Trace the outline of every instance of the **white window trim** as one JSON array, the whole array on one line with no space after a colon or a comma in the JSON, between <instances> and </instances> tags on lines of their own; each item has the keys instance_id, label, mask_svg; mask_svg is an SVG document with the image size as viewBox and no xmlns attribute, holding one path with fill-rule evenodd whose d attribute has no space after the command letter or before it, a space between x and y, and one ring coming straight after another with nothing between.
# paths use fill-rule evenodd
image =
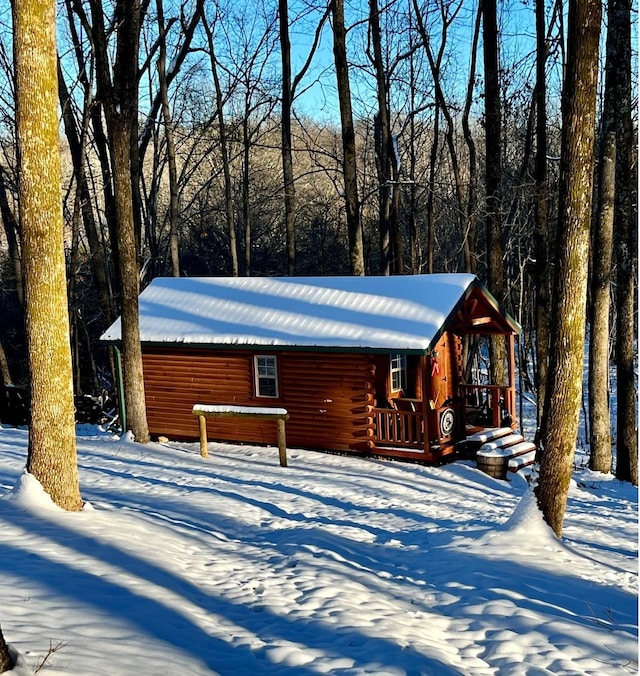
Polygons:
<instances>
[{"instance_id":1,"label":"white window trim","mask_svg":"<svg viewBox=\"0 0 640 676\"><path fill-rule=\"evenodd\" d=\"M402 353L392 353L389 358L389 385L391 392L397 392L407 388L408 375L406 355ZM401 387L394 389L393 385L394 375L396 372L399 376ZM400 367L393 367L393 360L399 357L403 360Z\"/></svg>"},{"instance_id":2,"label":"white window trim","mask_svg":"<svg viewBox=\"0 0 640 676\"><path fill-rule=\"evenodd\" d=\"M256 397L272 399L279 398L278 364L277 356L273 355L258 354L260 355L254 355L254 385ZM272 360L275 368L275 376L265 375L260 375L259 370L259 359L267 359ZM260 393L260 379L267 379L272 380L275 384L275 395L266 395Z\"/></svg>"}]
</instances>

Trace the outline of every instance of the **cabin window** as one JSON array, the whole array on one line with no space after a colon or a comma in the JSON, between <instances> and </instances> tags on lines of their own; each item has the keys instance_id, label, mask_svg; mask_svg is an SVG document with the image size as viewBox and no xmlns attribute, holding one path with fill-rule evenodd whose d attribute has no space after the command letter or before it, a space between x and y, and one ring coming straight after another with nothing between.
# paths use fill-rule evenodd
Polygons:
<instances>
[{"instance_id":1,"label":"cabin window","mask_svg":"<svg viewBox=\"0 0 640 676\"><path fill-rule=\"evenodd\" d=\"M275 356L256 355L254 358L255 374L255 387L257 396L274 398L278 398L278 385L277 362Z\"/></svg>"},{"instance_id":2,"label":"cabin window","mask_svg":"<svg viewBox=\"0 0 640 676\"><path fill-rule=\"evenodd\" d=\"M396 354L392 354L390 358L390 368L391 390L392 392L405 391L407 387L407 370L406 355L398 353Z\"/></svg>"}]
</instances>

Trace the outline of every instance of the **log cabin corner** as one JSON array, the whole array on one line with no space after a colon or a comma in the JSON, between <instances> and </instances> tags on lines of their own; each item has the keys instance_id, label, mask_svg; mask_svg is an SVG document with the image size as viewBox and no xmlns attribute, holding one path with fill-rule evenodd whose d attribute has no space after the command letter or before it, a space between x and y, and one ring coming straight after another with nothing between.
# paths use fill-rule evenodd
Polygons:
<instances>
[{"instance_id":1,"label":"log cabin corner","mask_svg":"<svg viewBox=\"0 0 640 676\"><path fill-rule=\"evenodd\" d=\"M285 407L288 412L287 441L290 446L438 463L457 453L473 435L485 429L512 429L516 426L514 341L520 327L501 307L475 276L462 273L384 277L243 278L156 278L140 295L140 325L148 421L151 435L189 440L199 438L198 422L191 413L194 404ZM508 351L507 383L491 383L471 376L464 357L468 344L503 335ZM277 442L274 426L259 420L225 419L210 422L210 439L273 445ZM101 338L118 349L120 342L120 319Z\"/></svg>"}]
</instances>

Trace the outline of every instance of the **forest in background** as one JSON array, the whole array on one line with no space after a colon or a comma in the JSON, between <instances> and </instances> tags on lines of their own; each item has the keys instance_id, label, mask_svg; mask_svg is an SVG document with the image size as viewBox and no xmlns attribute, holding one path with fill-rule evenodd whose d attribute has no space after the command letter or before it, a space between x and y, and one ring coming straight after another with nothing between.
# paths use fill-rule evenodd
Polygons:
<instances>
[{"instance_id":1,"label":"forest in background","mask_svg":"<svg viewBox=\"0 0 640 676\"><path fill-rule=\"evenodd\" d=\"M112 364L96 340L116 316L133 308L139 289L158 275L262 275L395 274L465 271L476 273L523 327L519 350L522 391L537 400L543 398L552 289L557 260L556 228L561 200L562 99L569 30L566 2L393 1L386 3L251 2L66 0L58 3L58 96L60 108L67 287L76 392L96 395L113 386ZM594 178L592 247L605 269L591 267L590 318L603 315L592 305L600 287L612 301L606 308L607 362L619 362L620 326L633 345L637 248L636 93L630 75L637 56L624 36L636 31L631 3L609 0L601 21L596 127L596 160L589 168ZM0 255L0 349L3 382L22 385L28 381L23 312L21 227L19 216L11 9L0 9L0 145L0 210L4 227ZM607 193L607 133L618 139L614 188ZM611 203L611 237L603 245L597 225L606 219L608 199ZM634 376L625 342L625 368L635 400ZM612 74L629 71L622 85Z\"/></svg>"}]
</instances>

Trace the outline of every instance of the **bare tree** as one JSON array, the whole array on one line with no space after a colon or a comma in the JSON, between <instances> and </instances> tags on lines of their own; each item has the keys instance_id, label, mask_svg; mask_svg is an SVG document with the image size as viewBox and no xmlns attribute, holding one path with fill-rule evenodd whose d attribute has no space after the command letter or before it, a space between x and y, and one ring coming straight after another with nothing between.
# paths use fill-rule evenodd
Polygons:
<instances>
[{"instance_id":1,"label":"bare tree","mask_svg":"<svg viewBox=\"0 0 640 676\"><path fill-rule=\"evenodd\" d=\"M612 465L611 428L609 400L610 308L616 178L616 125L618 113L619 55L618 42L622 37L617 33L615 20L612 15L609 22L606 47L605 84L604 104L601 122L601 132L598 169L598 202L593 224L594 231L592 237L593 249L590 294L589 385L589 402L590 466L592 470L609 473ZM609 13L613 13L614 1L608 3Z\"/></svg>"},{"instance_id":2,"label":"bare tree","mask_svg":"<svg viewBox=\"0 0 640 676\"><path fill-rule=\"evenodd\" d=\"M208 52L214 86L216 106L215 116L217 121L220 151L224 182L224 198L226 222L232 266L232 274L236 277L239 273L238 252L234 211L233 188L231 173L229 144L227 138L228 132L224 114L224 97L220 81L212 25L203 14L203 24L207 38Z\"/></svg>"},{"instance_id":3,"label":"bare tree","mask_svg":"<svg viewBox=\"0 0 640 676\"><path fill-rule=\"evenodd\" d=\"M439 50L435 58L431 46L431 41L422 17L417 0L413 0L414 7L416 14L417 25L429 63L433 79L436 98L436 118L435 133L439 128L437 114L440 109L446 123L445 137L451 163L452 180L454 185L456 204L455 210L458 230L462 244L464 267L469 272L472 268L470 242L467 231L467 219L465 215L467 208L465 204L461 164L456 144L456 127L451 108L444 95L442 75L442 66L449 29L463 5L459 3L451 8L445 3L440 3L440 9L442 24L442 32ZM431 193L434 193L437 152L437 147L432 147L430 167L430 177L429 181ZM429 205L428 218L431 218L433 203ZM438 140L434 138L434 145Z\"/></svg>"},{"instance_id":4,"label":"bare tree","mask_svg":"<svg viewBox=\"0 0 640 676\"><path fill-rule=\"evenodd\" d=\"M536 239L534 281L536 301L537 371L535 377L537 388L537 436L539 436L542 422L546 388L548 358L549 324L548 305L549 301L548 246L549 235L548 216L547 127L546 99L547 95L546 75L547 47L545 23L545 0L536 0L535 10L536 20L536 87L535 91L536 121L535 190L535 233Z\"/></svg>"},{"instance_id":5,"label":"bare tree","mask_svg":"<svg viewBox=\"0 0 640 676\"><path fill-rule=\"evenodd\" d=\"M388 99L388 69L385 65L382 52L382 37L380 25L380 11L377 0L369 0L369 28L371 36L372 52L370 56L375 72L377 99L377 111L375 117L375 149L378 186L381 274L386 275L391 274L393 253L392 212L392 196L394 192L393 182L397 183L397 165L394 161L394 152L392 140L390 115Z\"/></svg>"},{"instance_id":6,"label":"bare tree","mask_svg":"<svg viewBox=\"0 0 640 676\"><path fill-rule=\"evenodd\" d=\"M505 300L505 292L503 262L503 253L502 192L501 188L502 174L502 128L500 98L500 86L498 52L497 0L482 0L484 72L485 84L485 179L487 222L487 259L488 284L491 291L502 305ZM507 380L506 344L502 337L496 337L491 342L491 359L492 381L497 384L504 384Z\"/></svg>"},{"instance_id":7,"label":"bare tree","mask_svg":"<svg viewBox=\"0 0 640 676\"><path fill-rule=\"evenodd\" d=\"M636 406L637 402L636 377L634 370L636 323L635 311L637 294L636 281L638 252L637 231L637 158L633 158L635 144L632 117L631 40L631 0L610 0L608 30L613 32L612 59L615 64L615 103L617 108L616 131L616 190L614 219L616 224L615 241L617 267L616 362L618 398L616 429L616 478L638 484L638 449Z\"/></svg>"},{"instance_id":8,"label":"bare tree","mask_svg":"<svg viewBox=\"0 0 640 676\"><path fill-rule=\"evenodd\" d=\"M282 91L281 114L282 138L282 156L285 211L285 225L287 244L287 262L288 274L291 276L295 275L296 260L295 230L295 204L296 198L294 181L292 151L291 117L292 99L291 74L291 52L289 32L288 0L279 0L280 41L282 64Z\"/></svg>"},{"instance_id":9,"label":"bare tree","mask_svg":"<svg viewBox=\"0 0 640 676\"><path fill-rule=\"evenodd\" d=\"M363 235L358 194L356 163L355 131L353 121L347 52L344 0L332 0L331 4L333 23L333 49L336 72L342 133L343 168L344 180L344 195L349 243L351 269L352 275L365 275Z\"/></svg>"},{"instance_id":10,"label":"bare tree","mask_svg":"<svg viewBox=\"0 0 640 676\"><path fill-rule=\"evenodd\" d=\"M163 5L163 0L156 1L159 42L157 66L162 115L165 133L169 179L169 212L170 242L169 249L170 253L172 274L176 277L180 276L179 236L178 229L178 214L179 206L178 181L176 161L176 152L173 125L168 91L167 72L167 49L166 38L167 28L165 24Z\"/></svg>"},{"instance_id":11,"label":"bare tree","mask_svg":"<svg viewBox=\"0 0 640 676\"><path fill-rule=\"evenodd\" d=\"M119 274L121 292L122 356L126 417L126 426L140 443L148 443L149 437L146 409L139 328L138 298L140 285L137 257L138 248L134 215L133 176L131 139L137 139L138 67L139 40L143 9L140 0L116 0L114 22L116 29L116 56L112 73L107 40L109 34L104 23L105 16L101 0L91 0L92 26L92 38L95 51L98 91L98 97L102 102L106 120L114 190ZM134 150L137 157L137 142Z\"/></svg>"},{"instance_id":12,"label":"bare tree","mask_svg":"<svg viewBox=\"0 0 640 676\"><path fill-rule=\"evenodd\" d=\"M22 264L19 242L19 226L9 202L5 179L5 173L2 167L0 167L0 213L2 219L9 252L9 257L12 263L12 268L15 280L15 287L18 299L22 306L24 299Z\"/></svg>"},{"instance_id":13,"label":"bare tree","mask_svg":"<svg viewBox=\"0 0 640 676\"><path fill-rule=\"evenodd\" d=\"M289 0L279 0L278 5L282 74L281 117L281 143L284 192L286 241L288 274L292 276L296 274L296 236L295 232L296 210L296 191L293 166L293 145L291 121L293 106L297 88L308 70L318 45L321 32L329 13L328 8L323 14L316 28L313 42L306 60L302 68L292 80L291 53L291 47L289 33Z\"/></svg>"},{"instance_id":14,"label":"bare tree","mask_svg":"<svg viewBox=\"0 0 640 676\"><path fill-rule=\"evenodd\" d=\"M82 509L77 467L72 370L66 288L62 206L60 198L61 174L57 106L56 6L52 0L17 0L13 6L13 19L16 89L16 115L19 158L19 208L21 227L26 308L25 317L30 371L31 405L27 470L37 478L55 503L70 512Z\"/></svg>"},{"instance_id":15,"label":"bare tree","mask_svg":"<svg viewBox=\"0 0 640 676\"><path fill-rule=\"evenodd\" d=\"M609 405L609 324L611 284L611 271L613 240L613 217L615 194L615 165L616 147L615 130L609 130L603 135L599 166L598 206L594 221L593 251L591 281L590 331L589 350L589 408L590 460L589 465L592 470L609 473L612 465L611 428Z\"/></svg>"},{"instance_id":16,"label":"bare tree","mask_svg":"<svg viewBox=\"0 0 640 676\"><path fill-rule=\"evenodd\" d=\"M593 178L598 53L601 19L601 4L599 0L570 0L569 5L567 66L562 98L563 114L559 215L556 248L554 283L551 311L550 363L542 439L543 444L537 497L544 517L557 535L561 535L573 463L581 404L589 243Z\"/></svg>"}]
</instances>

